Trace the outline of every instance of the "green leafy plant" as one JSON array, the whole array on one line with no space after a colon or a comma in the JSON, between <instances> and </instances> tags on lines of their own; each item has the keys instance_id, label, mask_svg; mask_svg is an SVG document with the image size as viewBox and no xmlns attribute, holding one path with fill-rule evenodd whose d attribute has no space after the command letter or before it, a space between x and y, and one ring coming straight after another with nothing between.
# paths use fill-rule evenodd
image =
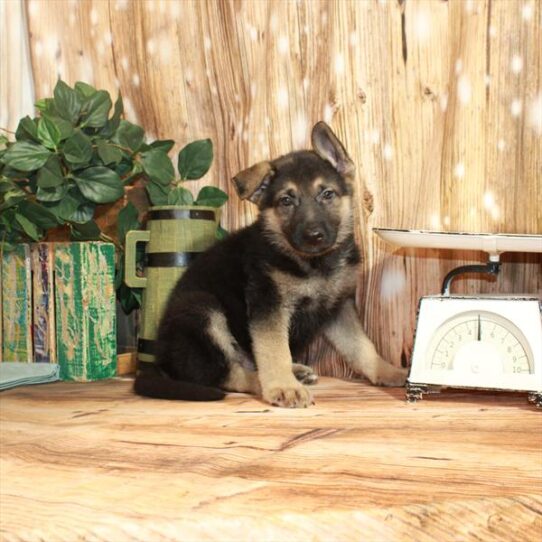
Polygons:
<instances>
[{"instance_id":1,"label":"green leafy plant","mask_svg":"<svg viewBox=\"0 0 542 542\"><path fill-rule=\"evenodd\" d=\"M72 240L102 240L115 242L119 251L123 250L127 230L141 228L137 209L130 203L119 212L118 219L118 242L103 233L94 219L96 207L112 203L124 196L124 188L140 178L144 181L152 205L176 204L222 206L228 196L216 187L203 187L195 200L183 185L185 181L201 178L209 169L213 157L211 140L192 142L180 151L178 160L180 179L176 181L174 168L168 153L175 144L172 140L145 141L143 128L123 119L124 108L120 93L114 105L108 91L97 89L83 82L77 82L73 88L59 79L54 89L53 97L41 99L35 104L40 114L33 118L27 116L21 119L14 135L16 141L9 141L6 136L0 134L0 240L3 250L9 250L13 242L42 240L48 230L62 226L68 228ZM140 293L125 286L122 280L122 258L118 258L117 292L124 309L128 312L139 305ZM216 234L222 237L224 229Z\"/></svg>"}]
</instances>

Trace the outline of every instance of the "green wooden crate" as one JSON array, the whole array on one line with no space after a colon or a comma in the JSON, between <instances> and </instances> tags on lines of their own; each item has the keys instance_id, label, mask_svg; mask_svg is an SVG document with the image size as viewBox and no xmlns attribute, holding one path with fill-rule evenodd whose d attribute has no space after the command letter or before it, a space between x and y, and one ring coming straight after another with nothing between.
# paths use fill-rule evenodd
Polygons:
<instances>
[{"instance_id":1,"label":"green wooden crate","mask_svg":"<svg viewBox=\"0 0 542 542\"><path fill-rule=\"evenodd\" d=\"M100 242L84 242L80 243L56 243L54 265L55 271L56 337L58 362L60 366L60 378L64 380L88 381L112 377L116 374L116 322L114 281L115 255L114 245Z\"/></svg>"}]
</instances>

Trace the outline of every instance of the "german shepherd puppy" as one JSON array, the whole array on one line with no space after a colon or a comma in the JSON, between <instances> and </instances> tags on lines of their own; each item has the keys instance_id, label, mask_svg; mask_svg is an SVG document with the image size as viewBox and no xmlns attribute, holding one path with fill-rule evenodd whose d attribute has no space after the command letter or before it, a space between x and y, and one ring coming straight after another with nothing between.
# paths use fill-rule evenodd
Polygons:
<instances>
[{"instance_id":1,"label":"german shepherd puppy","mask_svg":"<svg viewBox=\"0 0 542 542\"><path fill-rule=\"evenodd\" d=\"M284 407L306 407L314 401L306 385L317 380L309 367L292 362L319 333L323 333L355 371L364 375L375 385L404 385L406 371L395 367L382 359L360 325L354 302L360 255L354 239L352 206L354 165L341 143L324 122L318 122L312 130L312 151L293 152L272 161L261 162L241 172L233 179L239 196L259 205L259 217L255 223L233 234L198 256L173 288L159 327L156 363L159 375L140 371L133 386L137 394L157 398L199 400L221 399L225 394L223 390L256 394L272 405Z\"/></svg>"}]
</instances>

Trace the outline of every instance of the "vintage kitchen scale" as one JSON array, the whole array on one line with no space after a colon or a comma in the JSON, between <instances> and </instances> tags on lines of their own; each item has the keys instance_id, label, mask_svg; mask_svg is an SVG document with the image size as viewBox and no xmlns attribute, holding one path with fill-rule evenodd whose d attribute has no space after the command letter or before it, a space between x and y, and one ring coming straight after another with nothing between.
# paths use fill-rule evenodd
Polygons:
<instances>
[{"instance_id":1,"label":"vintage kitchen scale","mask_svg":"<svg viewBox=\"0 0 542 542\"><path fill-rule=\"evenodd\" d=\"M542 235L480 234L374 228L375 232L387 242L403 247L471 250L484 251L490 255L486 265L466 265L453 269L444 278L441 295L423 296L419 304L411 366L406 386L406 398L410 403L422 398L423 393L435 393L446 387L526 392L530 401L540 408L542 404L542 300L534 295L450 295L450 287L453 279L464 273L498 273L501 265L500 256L503 252L542 252Z\"/></svg>"}]
</instances>

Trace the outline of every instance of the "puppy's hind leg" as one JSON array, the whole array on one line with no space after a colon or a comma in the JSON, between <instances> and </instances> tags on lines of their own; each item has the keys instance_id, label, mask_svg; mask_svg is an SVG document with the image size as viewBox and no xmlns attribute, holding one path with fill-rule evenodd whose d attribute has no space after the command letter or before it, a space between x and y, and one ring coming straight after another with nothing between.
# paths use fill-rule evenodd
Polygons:
<instances>
[{"instance_id":1,"label":"puppy's hind leg","mask_svg":"<svg viewBox=\"0 0 542 542\"><path fill-rule=\"evenodd\" d=\"M354 305L353 300L347 300L343 306L336 319L325 328L324 332L326 337L335 347L354 371L367 377L372 384L387 386L404 386L407 374L406 370L394 366L383 359L378 353L374 345L364 332Z\"/></svg>"},{"instance_id":2,"label":"puppy's hind leg","mask_svg":"<svg viewBox=\"0 0 542 542\"><path fill-rule=\"evenodd\" d=\"M223 353L227 361L229 369L228 375L220 386L226 391L248 393L256 395L261 395L261 389L255 365L242 350L231 333L225 316L221 311L215 310L209 316L209 323L207 329L207 334L215 344Z\"/></svg>"}]
</instances>

